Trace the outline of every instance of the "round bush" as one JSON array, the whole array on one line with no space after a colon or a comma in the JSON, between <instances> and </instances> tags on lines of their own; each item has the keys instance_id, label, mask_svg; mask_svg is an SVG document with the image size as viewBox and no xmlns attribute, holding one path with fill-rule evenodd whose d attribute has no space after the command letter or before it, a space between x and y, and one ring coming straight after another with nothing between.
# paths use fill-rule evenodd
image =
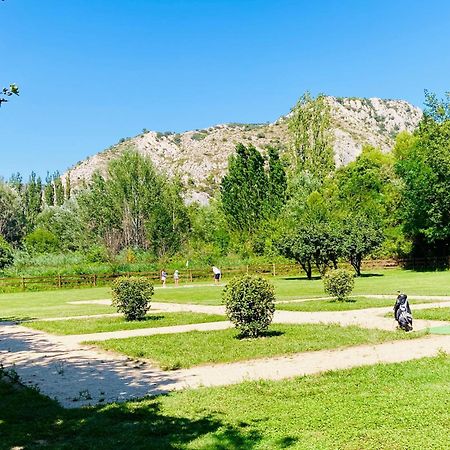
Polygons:
<instances>
[{"instance_id":1,"label":"round bush","mask_svg":"<svg viewBox=\"0 0 450 450\"><path fill-rule=\"evenodd\" d=\"M38 253L54 253L60 250L60 243L58 237L53 233L45 229L41 228L37 228L25 237L25 241L27 249L33 252Z\"/></svg>"},{"instance_id":2,"label":"round bush","mask_svg":"<svg viewBox=\"0 0 450 450\"><path fill-rule=\"evenodd\" d=\"M14 259L11 246L8 243L3 237L4 236L0 235L0 270L12 264Z\"/></svg>"},{"instance_id":3,"label":"round bush","mask_svg":"<svg viewBox=\"0 0 450 450\"><path fill-rule=\"evenodd\" d=\"M118 312L124 313L126 321L138 320L142 320L150 308L150 301L154 291L153 284L143 277L119 277L112 283L112 304L117 308Z\"/></svg>"},{"instance_id":4,"label":"round bush","mask_svg":"<svg viewBox=\"0 0 450 450\"><path fill-rule=\"evenodd\" d=\"M323 279L324 287L325 292L330 295L334 297L339 301L343 301L347 299L349 294L351 293L354 287L354 274L348 270L342 269L336 269L329 272L325 275Z\"/></svg>"},{"instance_id":5,"label":"round bush","mask_svg":"<svg viewBox=\"0 0 450 450\"><path fill-rule=\"evenodd\" d=\"M244 275L233 279L228 283L223 292L223 300L226 306L226 313L229 319L236 327L240 332L241 336L246 337L256 337L266 331L272 320L275 309L275 299L273 286L266 280L259 276Z\"/></svg>"}]
</instances>

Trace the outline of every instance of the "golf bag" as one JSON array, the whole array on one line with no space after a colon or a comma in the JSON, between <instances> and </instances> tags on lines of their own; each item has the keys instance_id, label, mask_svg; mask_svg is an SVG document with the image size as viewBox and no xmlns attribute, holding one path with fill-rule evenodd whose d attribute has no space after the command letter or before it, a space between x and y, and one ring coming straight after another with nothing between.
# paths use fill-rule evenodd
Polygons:
<instances>
[{"instance_id":1,"label":"golf bag","mask_svg":"<svg viewBox=\"0 0 450 450\"><path fill-rule=\"evenodd\" d=\"M411 310L407 299L407 295L403 294L399 294L396 301L394 308L394 316L397 321L400 328L405 331L412 331L413 328L412 323L413 322Z\"/></svg>"}]
</instances>

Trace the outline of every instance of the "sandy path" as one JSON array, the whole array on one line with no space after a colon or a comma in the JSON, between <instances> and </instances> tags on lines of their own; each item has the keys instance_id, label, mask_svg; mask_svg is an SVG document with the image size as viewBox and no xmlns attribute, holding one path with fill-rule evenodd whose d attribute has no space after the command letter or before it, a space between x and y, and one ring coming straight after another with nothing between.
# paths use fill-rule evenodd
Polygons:
<instances>
[{"instance_id":1,"label":"sandy path","mask_svg":"<svg viewBox=\"0 0 450 450\"><path fill-rule=\"evenodd\" d=\"M70 407L124 400L170 391L201 386L213 386L237 383L244 380L267 379L278 379L383 362L390 363L435 355L440 350L450 353L450 336L440 335L429 336L411 341L399 341L374 345L364 345L342 349L307 352L288 356L226 364L196 367L191 369L166 372L152 366L149 362L135 361L123 356L107 353L95 348L80 345L79 342L86 340L198 330L224 329L230 326L228 321L170 327L132 330L76 336L54 336L11 323L0 323L0 361L6 369L14 368L26 385L37 385L43 394L56 399L65 407ZM369 328L395 329L395 320L379 316L392 311L391 307L337 312L308 312L276 311L274 323L339 323L343 325L356 325ZM167 311L187 311L213 313L224 313L224 306L153 303L154 310ZM415 330L430 326L449 325L445 322L415 320ZM415 309L450 306L450 303L414 305Z\"/></svg>"},{"instance_id":2,"label":"sandy path","mask_svg":"<svg viewBox=\"0 0 450 450\"><path fill-rule=\"evenodd\" d=\"M349 348L300 353L288 356L226 364L203 366L190 369L166 372L158 369L146 362L136 361L118 355L105 353L95 349L60 342L52 336L30 330L19 325L2 325L0 329L0 358L5 368L15 368L25 385L37 385L43 394L56 399L65 407L72 407L116 401L121 401L169 391L202 386L214 386L238 383L244 380L271 379L275 380L315 373L383 362L390 363L431 356L442 350L450 353L450 336L429 336L411 341L399 341L373 345L363 345Z\"/></svg>"}]
</instances>

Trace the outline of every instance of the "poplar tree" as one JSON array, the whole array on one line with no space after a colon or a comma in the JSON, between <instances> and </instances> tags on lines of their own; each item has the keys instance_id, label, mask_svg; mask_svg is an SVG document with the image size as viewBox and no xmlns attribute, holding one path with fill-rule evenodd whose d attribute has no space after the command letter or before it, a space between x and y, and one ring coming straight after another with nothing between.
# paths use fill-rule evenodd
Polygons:
<instances>
[{"instance_id":1,"label":"poplar tree","mask_svg":"<svg viewBox=\"0 0 450 450\"><path fill-rule=\"evenodd\" d=\"M288 122L288 129L292 138L292 155L294 171L311 175L320 180L331 174L335 168L333 148L333 137L331 129L331 109L324 95L320 94L314 99L308 91L299 100L291 112Z\"/></svg>"}]
</instances>

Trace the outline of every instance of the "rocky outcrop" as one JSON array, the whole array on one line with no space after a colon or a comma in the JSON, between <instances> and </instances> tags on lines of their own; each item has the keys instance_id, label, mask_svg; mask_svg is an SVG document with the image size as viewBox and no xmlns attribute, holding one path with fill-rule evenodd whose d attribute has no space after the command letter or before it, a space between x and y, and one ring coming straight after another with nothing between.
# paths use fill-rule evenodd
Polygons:
<instances>
[{"instance_id":1,"label":"rocky outcrop","mask_svg":"<svg viewBox=\"0 0 450 450\"><path fill-rule=\"evenodd\" d=\"M188 196L187 201L198 201L205 204L215 191L226 170L229 155L232 154L237 143L252 144L263 152L269 144L286 150L289 146L289 137L285 116L273 123L259 124L222 124L205 129L178 133L149 131L115 145L104 151L86 159L69 170L63 177L70 176L71 184L75 189L81 185L83 180L88 181L95 171L105 172L108 162L115 158L128 148L135 148L141 153L149 156L157 167L171 176L179 176L187 188ZM334 147L336 163L342 165L354 160L366 144L379 147L384 151L388 151L392 148L396 134L404 130L413 131L422 117L422 111L403 100L384 100L377 98L343 98L327 97L331 107L334 138Z\"/></svg>"}]
</instances>

